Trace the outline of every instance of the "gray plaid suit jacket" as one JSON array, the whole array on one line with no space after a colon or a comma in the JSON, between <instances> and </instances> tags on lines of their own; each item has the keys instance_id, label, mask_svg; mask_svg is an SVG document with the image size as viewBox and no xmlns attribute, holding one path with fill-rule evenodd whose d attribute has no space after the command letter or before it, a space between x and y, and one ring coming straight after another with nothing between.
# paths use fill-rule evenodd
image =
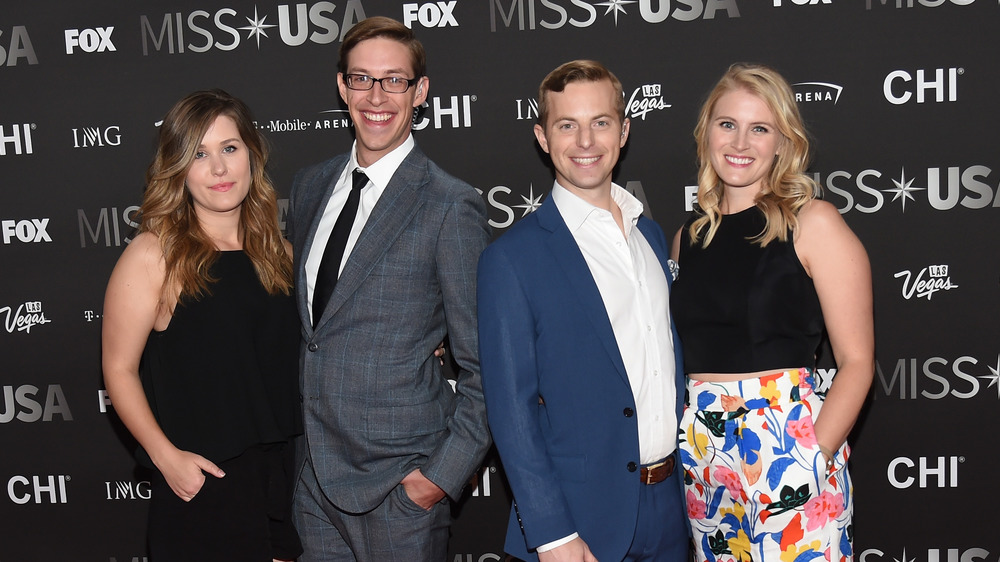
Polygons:
<instances>
[{"instance_id":1,"label":"gray plaid suit jacket","mask_svg":"<svg viewBox=\"0 0 1000 562\"><path fill-rule=\"evenodd\" d=\"M305 427L305 454L309 455L324 493L340 510L359 514L376 508L405 475L417 467L454 500L481 462L490 441L486 420L478 356L475 277L478 257L491 238L483 200L473 187L443 172L415 146L397 170L377 203L344 267L331 299L314 330L306 303L304 262L310 250L321 215L349 158L347 153L298 172L293 183L286 226L295 252L295 280L303 340L299 365ZM454 392L432 352L447 334L458 373Z\"/></svg>"}]
</instances>

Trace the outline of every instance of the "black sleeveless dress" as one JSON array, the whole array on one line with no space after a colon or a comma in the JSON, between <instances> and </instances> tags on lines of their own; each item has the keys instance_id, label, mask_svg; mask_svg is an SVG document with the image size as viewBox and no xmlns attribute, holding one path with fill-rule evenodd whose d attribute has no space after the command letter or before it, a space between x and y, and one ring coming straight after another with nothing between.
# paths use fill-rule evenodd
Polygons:
<instances>
[{"instance_id":1,"label":"black sleeveless dress","mask_svg":"<svg viewBox=\"0 0 1000 562\"><path fill-rule=\"evenodd\" d=\"M816 351L824 329L821 307L813 284L797 257L789 232L788 241L773 240L765 248L750 240L761 233L765 225L764 215L756 206L724 217L708 248L690 244L688 229L694 217L687 222L682 230L679 260L679 274L671 289L671 309L684 352L685 372L690 373L730 373L751 372L790 367L814 367Z\"/></svg>"},{"instance_id":2,"label":"black sleeveless dress","mask_svg":"<svg viewBox=\"0 0 1000 562\"><path fill-rule=\"evenodd\" d=\"M171 490L157 470L153 477L149 535L152 560L266 560L295 557L302 551L290 519L294 447L291 440L302 432L301 403L298 390L298 358L300 328L293 295L269 295L259 282L251 260L241 251L224 251L210 269L210 276L216 279L201 298L182 297L166 330L149 334L140 367L140 377L153 414L169 440L179 449L196 453L219 465L227 474L223 479L208 475L202 489L191 502L184 503ZM136 455L141 465L154 468L147 453L140 447Z\"/></svg>"}]
</instances>

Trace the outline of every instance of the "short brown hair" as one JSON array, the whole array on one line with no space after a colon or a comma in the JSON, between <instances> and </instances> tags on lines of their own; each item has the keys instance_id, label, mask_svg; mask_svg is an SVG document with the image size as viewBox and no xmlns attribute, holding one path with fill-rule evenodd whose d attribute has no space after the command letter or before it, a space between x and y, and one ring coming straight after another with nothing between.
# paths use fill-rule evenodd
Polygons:
<instances>
[{"instance_id":1,"label":"short brown hair","mask_svg":"<svg viewBox=\"0 0 1000 562\"><path fill-rule=\"evenodd\" d=\"M363 41L376 38L385 38L399 42L409 49L415 78L426 76L426 56L423 46L410 29L398 21L384 16L374 16L361 21L349 30L340 45L338 69L340 73L346 74L348 70L348 56L351 50Z\"/></svg>"},{"instance_id":2,"label":"short brown hair","mask_svg":"<svg viewBox=\"0 0 1000 562\"><path fill-rule=\"evenodd\" d=\"M561 65L549 73L543 80L539 88L538 101L538 122L544 129L548 115L547 98L549 92L562 92L568 84L581 81L596 82L607 80L611 83L615 93L615 110L620 118L624 120L625 110L625 104L622 84L614 74L599 62L591 60L574 60Z\"/></svg>"}]
</instances>

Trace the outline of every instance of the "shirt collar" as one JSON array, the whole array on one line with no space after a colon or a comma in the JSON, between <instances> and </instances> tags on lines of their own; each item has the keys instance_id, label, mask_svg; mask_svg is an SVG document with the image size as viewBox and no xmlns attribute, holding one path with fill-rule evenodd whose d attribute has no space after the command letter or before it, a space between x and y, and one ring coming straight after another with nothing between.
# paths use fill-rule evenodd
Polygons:
<instances>
[{"instance_id":1,"label":"shirt collar","mask_svg":"<svg viewBox=\"0 0 1000 562\"><path fill-rule=\"evenodd\" d=\"M609 212L594 206L568 190L555 181L550 196L571 232L578 230L593 213L611 214ZM611 192L612 199L618 206L622 213L624 223L627 234L631 232L643 210L643 206L641 202L626 190L616 184L612 183Z\"/></svg>"},{"instance_id":2,"label":"shirt collar","mask_svg":"<svg viewBox=\"0 0 1000 562\"><path fill-rule=\"evenodd\" d=\"M385 188L402 162L415 146L415 141L411 133L402 144L385 155L374 163L367 167L360 167L357 158L357 140L353 145L349 164L346 171L352 172L357 168L361 168L371 182L381 190Z\"/></svg>"}]
</instances>

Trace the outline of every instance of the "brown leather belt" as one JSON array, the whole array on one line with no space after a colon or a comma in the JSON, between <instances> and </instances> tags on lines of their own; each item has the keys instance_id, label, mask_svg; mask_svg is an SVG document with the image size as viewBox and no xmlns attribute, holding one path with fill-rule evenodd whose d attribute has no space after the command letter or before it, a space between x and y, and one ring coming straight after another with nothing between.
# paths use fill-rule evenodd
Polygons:
<instances>
[{"instance_id":1,"label":"brown leather belt","mask_svg":"<svg viewBox=\"0 0 1000 562\"><path fill-rule=\"evenodd\" d=\"M640 481L644 484L651 485L661 482L671 476L673 472L676 458L672 455L666 458L663 462L648 466L644 466L640 468Z\"/></svg>"}]
</instances>

